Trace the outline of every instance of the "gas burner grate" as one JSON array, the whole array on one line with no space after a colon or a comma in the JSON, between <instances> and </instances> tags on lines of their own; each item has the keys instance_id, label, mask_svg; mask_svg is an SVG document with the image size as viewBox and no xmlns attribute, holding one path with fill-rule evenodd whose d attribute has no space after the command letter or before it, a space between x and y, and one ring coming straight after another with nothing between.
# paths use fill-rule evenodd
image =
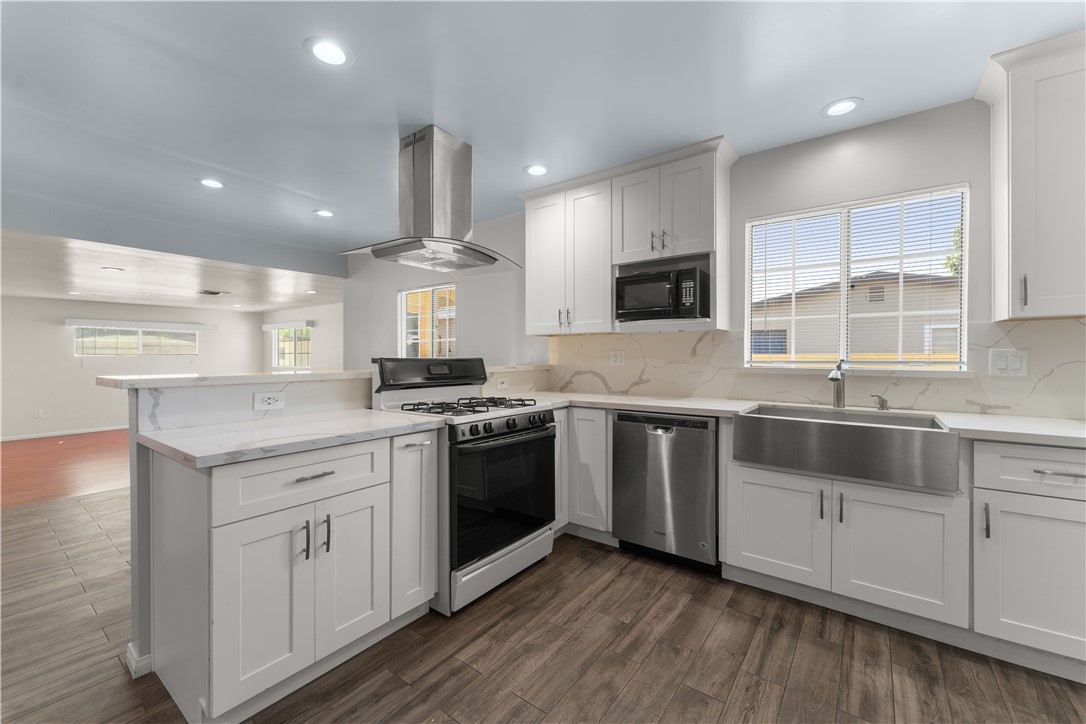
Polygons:
<instances>
[{"instance_id":1,"label":"gas burner grate","mask_svg":"<svg viewBox=\"0 0 1086 724\"><path fill-rule=\"evenodd\" d=\"M488 412L490 408L479 398L465 398L456 402L430 402L426 401L420 402L404 403L401 407L401 411L457 416L467 415Z\"/></svg>"},{"instance_id":2,"label":"gas burner grate","mask_svg":"<svg viewBox=\"0 0 1086 724\"><path fill-rule=\"evenodd\" d=\"M458 404L465 405L480 404L491 408L510 409L527 407L537 405L536 399L524 398L490 397L469 397L458 400Z\"/></svg>"}]
</instances>

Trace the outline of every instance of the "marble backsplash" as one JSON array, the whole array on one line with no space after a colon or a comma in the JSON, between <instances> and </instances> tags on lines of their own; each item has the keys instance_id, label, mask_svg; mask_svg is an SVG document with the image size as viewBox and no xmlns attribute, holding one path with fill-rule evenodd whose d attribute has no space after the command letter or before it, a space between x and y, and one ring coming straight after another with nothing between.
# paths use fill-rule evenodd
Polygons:
<instances>
[{"instance_id":1,"label":"marble backsplash","mask_svg":"<svg viewBox=\"0 0 1086 724\"><path fill-rule=\"evenodd\" d=\"M847 375L846 405L872 406L874 393L886 397L891 408L1086 419L1086 319L970 323L968 331L970 377L909 376L898 372ZM764 371L743 369L743 331L622 335L583 335L551 337L549 390L638 395L715 397L785 402L831 404L833 387L825 378L825 372ZM1020 379L988 376L988 349L1012 349L1029 350L1029 375ZM625 351L625 366L611 366L611 351Z\"/></svg>"}]
</instances>

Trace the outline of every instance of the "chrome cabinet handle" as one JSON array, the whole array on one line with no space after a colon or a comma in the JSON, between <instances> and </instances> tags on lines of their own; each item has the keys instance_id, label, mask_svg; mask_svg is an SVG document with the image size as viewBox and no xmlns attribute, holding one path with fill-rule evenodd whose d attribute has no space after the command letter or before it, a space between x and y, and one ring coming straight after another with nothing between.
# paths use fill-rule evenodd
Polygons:
<instances>
[{"instance_id":1,"label":"chrome cabinet handle","mask_svg":"<svg viewBox=\"0 0 1086 724\"><path fill-rule=\"evenodd\" d=\"M842 492L840 496L839 522L842 523L844 522L844 497Z\"/></svg>"},{"instance_id":2,"label":"chrome cabinet handle","mask_svg":"<svg viewBox=\"0 0 1086 724\"><path fill-rule=\"evenodd\" d=\"M305 560L310 560L311 532L310 521L307 519L304 524L305 536L306 538L304 554L305 556Z\"/></svg>"},{"instance_id":3,"label":"chrome cabinet handle","mask_svg":"<svg viewBox=\"0 0 1086 724\"><path fill-rule=\"evenodd\" d=\"M333 475L335 474L335 470L330 470L319 473L313 475L305 476L300 477L295 479L294 483L300 483L309 481Z\"/></svg>"},{"instance_id":4,"label":"chrome cabinet handle","mask_svg":"<svg viewBox=\"0 0 1086 724\"><path fill-rule=\"evenodd\" d=\"M653 229L650 233L650 250L655 252L655 239L656 235Z\"/></svg>"},{"instance_id":5,"label":"chrome cabinet handle","mask_svg":"<svg viewBox=\"0 0 1086 724\"><path fill-rule=\"evenodd\" d=\"M1022 303L1023 307L1028 306L1028 275L1023 273L1022 280Z\"/></svg>"},{"instance_id":6,"label":"chrome cabinet handle","mask_svg":"<svg viewBox=\"0 0 1086 724\"><path fill-rule=\"evenodd\" d=\"M562 317L562 311L560 308L558 311L558 323L561 328L563 326Z\"/></svg>"},{"instance_id":7,"label":"chrome cabinet handle","mask_svg":"<svg viewBox=\"0 0 1086 724\"><path fill-rule=\"evenodd\" d=\"M327 535L325 543L325 548L326 552L330 552L331 532L331 514L326 514L325 520L325 524L327 527Z\"/></svg>"},{"instance_id":8,"label":"chrome cabinet handle","mask_svg":"<svg viewBox=\"0 0 1086 724\"><path fill-rule=\"evenodd\" d=\"M406 443L400 447L404 449L411 448L415 448L419 447L428 446L432 444L432 440L428 440L424 441L411 443Z\"/></svg>"},{"instance_id":9,"label":"chrome cabinet handle","mask_svg":"<svg viewBox=\"0 0 1086 724\"><path fill-rule=\"evenodd\" d=\"M824 491L820 488L819 494L820 520L824 519Z\"/></svg>"},{"instance_id":10,"label":"chrome cabinet handle","mask_svg":"<svg viewBox=\"0 0 1086 724\"><path fill-rule=\"evenodd\" d=\"M991 539L990 520L990 504L985 502L984 507L984 530L986 539Z\"/></svg>"},{"instance_id":11,"label":"chrome cabinet handle","mask_svg":"<svg viewBox=\"0 0 1086 724\"><path fill-rule=\"evenodd\" d=\"M660 236L661 246L662 250L667 248L666 241L666 229L663 229Z\"/></svg>"},{"instance_id":12,"label":"chrome cabinet handle","mask_svg":"<svg viewBox=\"0 0 1086 724\"><path fill-rule=\"evenodd\" d=\"M1071 472L1064 472L1041 469L1034 469L1033 472L1042 475L1054 475L1074 478L1079 479L1086 479L1086 474L1075 473Z\"/></svg>"},{"instance_id":13,"label":"chrome cabinet handle","mask_svg":"<svg viewBox=\"0 0 1086 724\"><path fill-rule=\"evenodd\" d=\"M570 308L566 308L566 322L567 326L571 326L572 324L572 317Z\"/></svg>"}]
</instances>

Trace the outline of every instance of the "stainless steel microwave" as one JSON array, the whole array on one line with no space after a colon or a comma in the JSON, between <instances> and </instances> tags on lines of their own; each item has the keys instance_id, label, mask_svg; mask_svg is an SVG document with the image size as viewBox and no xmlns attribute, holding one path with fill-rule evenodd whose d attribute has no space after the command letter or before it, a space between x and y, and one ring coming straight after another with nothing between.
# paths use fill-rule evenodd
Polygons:
<instances>
[{"instance_id":1,"label":"stainless steel microwave","mask_svg":"<svg viewBox=\"0 0 1086 724\"><path fill-rule=\"evenodd\" d=\"M619 276L616 280L615 316L617 321L704 318L709 318L709 277L706 271L694 266L666 271L651 271Z\"/></svg>"}]
</instances>

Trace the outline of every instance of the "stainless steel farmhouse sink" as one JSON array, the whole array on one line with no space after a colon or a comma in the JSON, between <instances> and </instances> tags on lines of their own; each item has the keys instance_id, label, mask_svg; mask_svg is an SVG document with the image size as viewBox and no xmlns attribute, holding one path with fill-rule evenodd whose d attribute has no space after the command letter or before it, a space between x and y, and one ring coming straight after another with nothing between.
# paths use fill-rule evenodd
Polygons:
<instances>
[{"instance_id":1,"label":"stainless steel farmhouse sink","mask_svg":"<svg viewBox=\"0 0 1086 724\"><path fill-rule=\"evenodd\" d=\"M733 459L739 462L798 471L818 476L891 484L934 492L950 492L958 489L958 434L947 430L932 416L928 415L875 411L762 405L735 416L733 432Z\"/></svg>"}]
</instances>

